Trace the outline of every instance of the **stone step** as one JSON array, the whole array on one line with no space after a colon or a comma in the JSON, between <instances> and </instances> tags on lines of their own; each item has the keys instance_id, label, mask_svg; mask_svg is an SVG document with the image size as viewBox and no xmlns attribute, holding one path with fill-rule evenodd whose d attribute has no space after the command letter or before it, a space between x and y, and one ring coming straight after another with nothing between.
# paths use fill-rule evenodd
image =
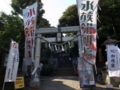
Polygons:
<instances>
[{"instance_id":1,"label":"stone step","mask_svg":"<svg viewBox=\"0 0 120 90\"><path fill-rule=\"evenodd\" d=\"M54 76L75 76L74 69L72 68L59 68L55 70L55 72Z\"/></svg>"}]
</instances>

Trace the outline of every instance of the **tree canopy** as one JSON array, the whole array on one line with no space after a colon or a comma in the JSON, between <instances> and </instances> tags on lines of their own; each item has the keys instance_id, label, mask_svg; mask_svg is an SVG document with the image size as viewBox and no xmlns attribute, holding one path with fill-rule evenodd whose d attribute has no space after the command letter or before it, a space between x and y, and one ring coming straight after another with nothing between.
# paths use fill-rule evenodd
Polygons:
<instances>
[{"instance_id":1,"label":"tree canopy","mask_svg":"<svg viewBox=\"0 0 120 90\"><path fill-rule=\"evenodd\" d=\"M0 15L0 22L3 23L3 26L0 27L0 47L3 48L8 49L9 48L11 39L13 39L19 43L21 43L21 38L23 41L24 36L24 32L23 27L24 29L23 25L23 21L19 16L7 15L3 12L1 12Z\"/></svg>"},{"instance_id":2,"label":"tree canopy","mask_svg":"<svg viewBox=\"0 0 120 90\"><path fill-rule=\"evenodd\" d=\"M24 29L23 20L17 15L21 14L22 16L22 9L27 7L27 6L32 4L37 0L12 0L12 4L11 5L14 10L11 15L8 15L3 12L0 13L0 22L4 25L0 27L0 47L3 48L7 49L9 48L10 40L13 39L19 43L21 42L23 43L25 38L24 37ZM41 0L39 1L38 12L38 17L40 17L36 19L38 19L38 26L41 27L50 27L50 25L48 21L46 20L48 19L43 18L42 15L43 15L45 11L42 9L43 3L42 5Z\"/></svg>"},{"instance_id":3,"label":"tree canopy","mask_svg":"<svg viewBox=\"0 0 120 90\"><path fill-rule=\"evenodd\" d=\"M21 14L22 16L22 9L25 9L26 7L31 5L37 1L35 0L12 0L12 4L11 5L14 10L14 11L11 12L15 15ZM37 13L38 11L37 20L37 27L50 27L49 21L47 19L43 18L43 14L46 12L42 9L43 3L42 4L41 0L38 0L38 9Z\"/></svg>"},{"instance_id":4,"label":"tree canopy","mask_svg":"<svg viewBox=\"0 0 120 90\"><path fill-rule=\"evenodd\" d=\"M119 39L120 39L120 36L118 34L120 31L120 16L119 18L120 12L120 1L118 0L101 0L99 1L99 5L101 9L102 10L98 9L98 11L99 17L98 17L101 22L101 24L98 20L97 25L97 30L99 37L104 37L104 38L108 36L112 36L112 38ZM77 9L77 5L72 5L70 6L69 6L60 18L59 21L59 25L57 26L73 26L77 25L75 26L79 25L78 13Z\"/></svg>"},{"instance_id":5,"label":"tree canopy","mask_svg":"<svg viewBox=\"0 0 120 90\"><path fill-rule=\"evenodd\" d=\"M120 18L119 16L120 14L120 1L118 0L100 0L99 3L99 4L101 8L101 10L98 10L99 15L99 19L101 22L100 24L98 21L98 31L99 37L103 37L112 36L112 38L119 39L120 39L120 35L119 37L118 34L120 31L119 32L120 26L120 20L119 22Z\"/></svg>"},{"instance_id":6,"label":"tree canopy","mask_svg":"<svg viewBox=\"0 0 120 90\"><path fill-rule=\"evenodd\" d=\"M60 18L59 21L59 26L58 24L59 27L66 26L75 26L79 25L79 22L77 10L77 6L75 5L71 5L73 6L69 6Z\"/></svg>"},{"instance_id":7,"label":"tree canopy","mask_svg":"<svg viewBox=\"0 0 120 90\"><path fill-rule=\"evenodd\" d=\"M22 60L24 56L23 52L24 54L24 44L25 40L24 35L25 37L24 33L24 29L23 31L24 26L23 25L23 21L20 17L16 15L17 16L12 15L8 15L3 12L1 12L0 15L0 22L4 24L1 26L0 27L0 48L2 48L8 50L9 50L10 46L11 39L17 42L18 44L19 42L19 48L20 56L20 60ZM21 62L20 63L21 65Z\"/></svg>"}]
</instances>

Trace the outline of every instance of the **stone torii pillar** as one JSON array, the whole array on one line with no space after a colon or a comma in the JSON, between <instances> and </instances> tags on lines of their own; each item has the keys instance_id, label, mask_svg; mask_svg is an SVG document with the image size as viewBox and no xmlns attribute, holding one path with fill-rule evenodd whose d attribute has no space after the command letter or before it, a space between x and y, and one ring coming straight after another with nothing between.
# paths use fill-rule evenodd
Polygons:
<instances>
[{"instance_id":1,"label":"stone torii pillar","mask_svg":"<svg viewBox=\"0 0 120 90\"><path fill-rule=\"evenodd\" d=\"M40 77L38 73L37 72L38 67L40 67L40 61L41 47L41 39L40 38L36 38L36 42L35 53L35 58L34 65L34 69L36 69L36 72L35 70L34 76L31 82L30 83L30 87L40 87ZM37 37L41 37L41 34L39 33L38 32Z\"/></svg>"},{"instance_id":2,"label":"stone torii pillar","mask_svg":"<svg viewBox=\"0 0 120 90\"><path fill-rule=\"evenodd\" d=\"M36 38L36 42L35 53L35 58L34 67L39 67L40 63L39 65L40 62L40 58L41 50L41 39L40 38ZM41 37L42 35L41 34L37 34L37 37Z\"/></svg>"}]
</instances>

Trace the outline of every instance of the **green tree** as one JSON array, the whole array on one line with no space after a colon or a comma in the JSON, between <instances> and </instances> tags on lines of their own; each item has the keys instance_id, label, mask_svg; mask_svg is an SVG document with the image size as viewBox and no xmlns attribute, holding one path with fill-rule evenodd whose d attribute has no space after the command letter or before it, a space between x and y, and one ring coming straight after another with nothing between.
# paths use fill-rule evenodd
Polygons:
<instances>
[{"instance_id":1,"label":"green tree","mask_svg":"<svg viewBox=\"0 0 120 90\"><path fill-rule=\"evenodd\" d=\"M11 39L12 39L18 43L19 43L19 48L20 56L20 60L22 60L24 55L23 53L24 51L24 42L23 44L24 40L24 32L23 27L24 29L23 25L23 21L19 16L9 15L5 14L4 12L0 12L0 22L3 23L3 26L0 27L0 48L3 48L9 50ZM21 62L20 63L21 65Z\"/></svg>"},{"instance_id":2,"label":"green tree","mask_svg":"<svg viewBox=\"0 0 120 90\"><path fill-rule=\"evenodd\" d=\"M0 26L0 47L2 48L9 49L11 39L12 39L18 42L19 43L22 41L20 40L24 38L24 32L23 27L24 29L23 24L23 20L18 16L8 15L3 12L1 12L0 15L0 22L4 24L1 28Z\"/></svg>"},{"instance_id":3,"label":"green tree","mask_svg":"<svg viewBox=\"0 0 120 90\"><path fill-rule=\"evenodd\" d=\"M77 10L77 6L75 5L71 5L73 6L69 6L60 18L59 21L59 26L58 24L59 27L66 26L75 26L79 25L79 22Z\"/></svg>"},{"instance_id":4,"label":"green tree","mask_svg":"<svg viewBox=\"0 0 120 90\"><path fill-rule=\"evenodd\" d=\"M21 14L22 16L22 9L24 9L28 6L31 5L37 1L35 0L12 0L12 4L11 5L14 10L14 11L11 12L15 15ZM43 4L42 4L41 0L38 0L38 9L37 22L37 27L50 27L49 21L47 19L43 18L43 14L46 12L42 9Z\"/></svg>"},{"instance_id":5,"label":"green tree","mask_svg":"<svg viewBox=\"0 0 120 90\"><path fill-rule=\"evenodd\" d=\"M100 0L99 3L100 8L101 6L101 11L99 8L98 11L99 17L98 17L101 22L101 24L98 20L97 25L97 30L99 38L98 41L102 43L102 42L106 40L104 39L108 36L110 36L115 39L120 39L119 32L120 34L120 16L119 18L120 12L120 1L118 0ZM75 5L71 5L73 6L69 6L63 14L59 20L59 25L57 26L72 26L79 25L78 16L77 6Z\"/></svg>"},{"instance_id":6,"label":"green tree","mask_svg":"<svg viewBox=\"0 0 120 90\"><path fill-rule=\"evenodd\" d=\"M69 6L60 18L59 21L59 26L58 24L59 27L70 26L78 26L79 24L78 14L77 10L77 6L76 5L73 5ZM78 55L78 44L79 43L75 42L74 41L75 47L71 48L68 48L69 54L70 52L72 56L77 57ZM66 37L70 37L76 35L73 33L68 33L64 36Z\"/></svg>"},{"instance_id":7,"label":"green tree","mask_svg":"<svg viewBox=\"0 0 120 90\"><path fill-rule=\"evenodd\" d=\"M120 1L118 0L100 0L99 3L100 6L102 10L100 10L102 11L98 10L99 15L99 19L101 22L100 24L98 21L98 31L99 37L103 37L112 36L112 38L119 39L120 39L120 36L117 34L120 33L120 16L119 18L120 12Z\"/></svg>"}]
</instances>

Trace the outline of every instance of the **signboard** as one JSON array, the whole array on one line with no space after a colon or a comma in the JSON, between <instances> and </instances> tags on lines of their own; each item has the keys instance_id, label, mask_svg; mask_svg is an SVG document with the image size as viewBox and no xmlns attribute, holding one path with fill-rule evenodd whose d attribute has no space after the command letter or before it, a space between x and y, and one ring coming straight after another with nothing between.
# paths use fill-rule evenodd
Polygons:
<instances>
[{"instance_id":1,"label":"signboard","mask_svg":"<svg viewBox=\"0 0 120 90\"><path fill-rule=\"evenodd\" d=\"M34 5L29 6L25 9L23 9L23 15L24 21L24 25L25 39L25 59L27 63L27 65L31 65L32 64L32 60L34 60L34 52L33 54L34 50L35 36L36 24L37 10L37 2L33 4Z\"/></svg>"},{"instance_id":2,"label":"signboard","mask_svg":"<svg viewBox=\"0 0 120 90\"><path fill-rule=\"evenodd\" d=\"M80 87L82 88L95 87L95 80L94 75L93 66L94 65L90 64L83 59L85 58L79 58L78 56L78 71L79 75Z\"/></svg>"},{"instance_id":3,"label":"signboard","mask_svg":"<svg viewBox=\"0 0 120 90\"><path fill-rule=\"evenodd\" d=\"M108 69L109 77L120 77L120 54L119 50L120 50L118 47L118 46L111 45L107 45L107 57L108 65Z\"/></svg>"},{"instance_id":4,"label":"signboard","mask_svg":"<svg viewBox=\"0 0 120 90\"><path fill-rule=\"evenodd\" d=\"M96 38L97 30L96 32L97 26L96 28L97 24L97 18L96 20L97 16L97 12L98 0L77 0L78 9L79 17L80 27L82 39L82 44L83 44L82 46L84 47L82 47L84 51L83 53L83 57L84 57L86 61L94 65L96 60L96 49L97 51L96 42Z\"/></svg>"},{"instance_id":5,"label":"signboard","mask_svg":"<svg viewBox=\"0 0 120 90\"><path fill-rule=\"evenodd\" d=\"M14 83L14 88L17 89L24 88L24 77L17 77L15 82Z\"/></svg>"},{"instance_id":6,"label":"signboard","mask_svg":"<svg viewBox=\"0 0 120 90\"><path fill-rule=\"evenodd\" d=\"M11 44L10 48L9 53L7 64L7 67L5 77L5 82L12 82L16 81L16 77L18 68L19 60L19 54L18 47L18 43L14 42L16 41L11 40Z\"/></svg>"}]
</instances>

